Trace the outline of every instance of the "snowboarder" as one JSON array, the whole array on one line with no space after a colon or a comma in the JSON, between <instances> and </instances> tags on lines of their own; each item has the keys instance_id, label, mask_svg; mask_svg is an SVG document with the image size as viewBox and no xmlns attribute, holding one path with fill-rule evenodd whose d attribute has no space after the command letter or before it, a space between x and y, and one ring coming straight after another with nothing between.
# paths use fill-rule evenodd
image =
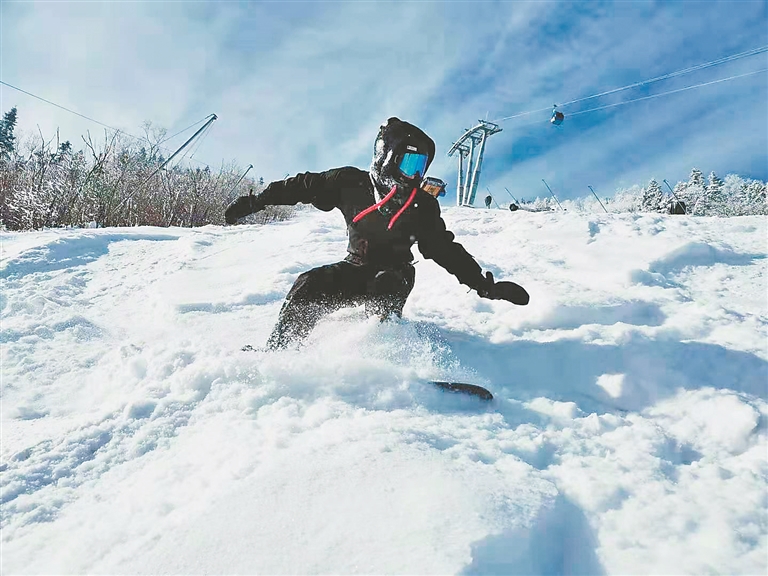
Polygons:
<instances>
[{"instance_id":1,"label":"snowboarder","mask_svg":"<svg viewBox=\"0 0 768 576\"><path fill-rule=\"evenodd\" d=\"M435 154L435 145L432 139L416 126L393 117L382 124L374 144L373 160L369 172L349 166L318 173L307 172L269 184L259 195L240 196L226 208L225 217L228 224L271 205L291 205L308 202L324 212L339 208L346 219L349 238L347 258L339 262L315 268L300 275L287 295L267 345L271 349L280 349L305 338L323 316L346 306L364 304L367 315L377 315L383 320L393 315L399 317L415 282L415 272L411 247L416 242L422 255L436 262L485 299L504 299L519 305L527 305L529 297L523 288L511 282L495 282L490 271L484 274L476 261L454 238L441 217L437 197L441 189L432 185L422 185L422 180Z\"/></svg>"}]
</instances>

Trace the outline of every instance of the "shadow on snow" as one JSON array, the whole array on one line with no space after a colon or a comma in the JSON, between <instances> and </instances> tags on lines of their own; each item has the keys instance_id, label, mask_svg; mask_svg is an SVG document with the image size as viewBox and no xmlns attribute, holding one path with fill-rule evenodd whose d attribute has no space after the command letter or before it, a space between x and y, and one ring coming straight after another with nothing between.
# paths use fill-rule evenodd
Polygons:
<instances>
[{"instance_id":1,"label":"shadow on snow","mask_svg":"<svg viewBox=\"0 0 768 576\"><path fill-rule=\"evenodd\" d=\"M530 527L518 527L485 538L472 544L472 562L461 571L461 575L502 575L506 576L525 575L603 575L605 571L596 554L597 538L582 510L560 494L551 508L541 511Z\"/></svg>"},{"instance_id":2,"label":"shadow on snow","mask_svg":"<svg viewBox=\"0 0 768 576\"><path fill-rule=\"evenodd\" d=\"M37 273L43 273L86 265L107 254L111 243L126 240L142 240L157 241L178 240L176 236L156 234L95 234L93 235L64 238L30 249L7 263L4 269L0 270L0 278L7 279L19 279L27 275Z\"/></svg>"},{"instance_id":3,"label":"shadow on snow","mask_svg":"<svg viewBox=\"0 0 768 576\"><path fill-rule=\"evenodd\" d=\"M621 410L640 411L676 393L678 389L692 390L706 388L727 389L768 400L768 362L751 353L732 350L716 344L667 340L652 340L641 335L634 335L620 345L603 345L586 343L575 339L567 339L550 342L519 341L499 344L490 343L486 338L436 328L439 338L444 340L461 364L472 367L497 397L527 400L542 396L554 400L576 403L583 411L592 412L607 407ZM611 395L596 382L602 375L622 375L622 386Z\"/></svg>"}]
</instances>

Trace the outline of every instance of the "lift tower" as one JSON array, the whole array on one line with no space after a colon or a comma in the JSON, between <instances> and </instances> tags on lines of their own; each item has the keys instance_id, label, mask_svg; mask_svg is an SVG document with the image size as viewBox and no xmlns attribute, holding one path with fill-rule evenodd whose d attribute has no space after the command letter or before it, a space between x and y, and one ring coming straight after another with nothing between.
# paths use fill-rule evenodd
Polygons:
<instances>
[{"instance_id":1,"label":"lift tower","mask_svg":"<svg viewBox=\"0 0 768 576\"><path fill-rule=\"evenodd\" d=\"M480 120L478 125L466 131L453 145L448 152L448 157L459 152L458 161L457 206L473 205L475 199L487 137L503 130L498 125L487 121ZM476 159L474 153L479 143L479 148Z\"/></svg>"}]
</instances>

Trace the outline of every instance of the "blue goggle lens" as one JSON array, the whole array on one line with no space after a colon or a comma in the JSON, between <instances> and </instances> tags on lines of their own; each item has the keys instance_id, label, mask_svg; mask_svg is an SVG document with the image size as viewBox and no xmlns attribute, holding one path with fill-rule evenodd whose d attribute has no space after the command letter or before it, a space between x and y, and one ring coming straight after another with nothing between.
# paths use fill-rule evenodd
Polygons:
<instances>
[{"instance_id":1,"label":"blue goggle lens","mask_svg":"<svg viewBox=\"0 0 768 576\"><path fill-rule=\"evenodd\" d=\"M423 176L426 170L427 161L428 159L426 154L409 153L404 154L403 158L400 163L399 170L406 176L410 178L417 176L415 175Z\"/></svg>"}]
</instances>

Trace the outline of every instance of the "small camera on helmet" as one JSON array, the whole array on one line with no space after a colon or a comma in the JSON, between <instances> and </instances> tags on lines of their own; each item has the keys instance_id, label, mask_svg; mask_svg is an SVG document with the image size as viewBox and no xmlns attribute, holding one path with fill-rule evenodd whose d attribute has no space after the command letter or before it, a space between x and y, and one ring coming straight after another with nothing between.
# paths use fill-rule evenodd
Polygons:
<instances>
[{"instance_id":1,"label":"small camera on helmet","mask_svg":"<svg viewBox=\"0 0 768 576\"><path fill-rule=\"evenodd\" d=\"M421 189L426 192L437 198L445 195L446 183L439 178L431 177L427 177L422 180L421 185Z\"/></svg>"}]
</instances>

